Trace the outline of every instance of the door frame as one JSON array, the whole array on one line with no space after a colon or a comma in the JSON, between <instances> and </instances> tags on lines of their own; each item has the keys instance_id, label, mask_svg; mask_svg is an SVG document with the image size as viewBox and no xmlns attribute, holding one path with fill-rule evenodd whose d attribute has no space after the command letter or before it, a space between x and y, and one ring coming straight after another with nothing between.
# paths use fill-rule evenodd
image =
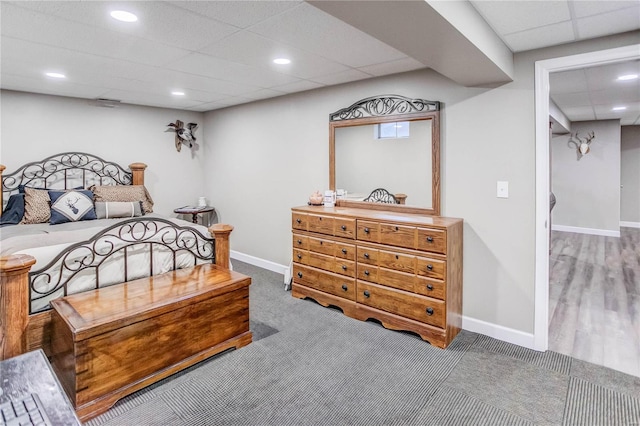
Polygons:
<instances>
[{"instance_id":1,"label":"door frame","mask_svg":"<svg viewBox=\"0 0 640 426\"><path fill-rule=\"evenodd\" d=\"M549 120L549 73L609 64L633 60L640 58L640 44L581 54L536 61L535 71L536 170L535 255L534 320L534 349L545 352L548 348L549 283L549 236L548 227L549 213L550 153Z\"/></svg>"}]
</instances>

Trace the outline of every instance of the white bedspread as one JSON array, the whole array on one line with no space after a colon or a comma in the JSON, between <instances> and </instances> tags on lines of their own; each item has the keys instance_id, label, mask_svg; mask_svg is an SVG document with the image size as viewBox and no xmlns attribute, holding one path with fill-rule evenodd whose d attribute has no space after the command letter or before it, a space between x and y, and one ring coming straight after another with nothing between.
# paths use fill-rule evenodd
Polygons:
<instances>
[{"instance_id":1,"label":"white bedspread","mask_svg":"<svg viewBox=\"0 0 640 426\"><path fill-rule=\"evenodd\" d=\"M64 287L58 288L59 277L63 282L72 277L67 286L67 294L75 293L109 285L148 276L152 269L154 276L174 269L174 252L156 243L152 251L147 244L127 248L126 263L124 251L117 251L97 268L91 268L78 272L73 269L79 269L79 264L91 262L95 257L87 250L74 250L73 255L63 260L68 267L62 268L57 266L50 270L49 275L41 276L36 279L31 294L31 312L37 312L47 308L50 300L64 295ZM12 254L29 254L37 261L30 271L37 271L49 264L60 253L76 243L88 240L101 231L126 219L102 219L96 220L68 223L56 225L42 224L5 226L0 229L0 255L5 256ZM191 267L196 263L203 263L204 260L195 259L193 255L184 250L179 250L175 257L176 269ZM114 246L123 244L119 238L106 238L93 248L100 255L114 250ZM170 218L169 220L177 225L197 230L207 238L211 237L206 227L178 219ZM155 238L159 244L171 232L160 232ZM184 241L188 242L196 240L188 232ZM153 219L161 216L151 214L139 219Z\"/></svg>"}]
</instances>

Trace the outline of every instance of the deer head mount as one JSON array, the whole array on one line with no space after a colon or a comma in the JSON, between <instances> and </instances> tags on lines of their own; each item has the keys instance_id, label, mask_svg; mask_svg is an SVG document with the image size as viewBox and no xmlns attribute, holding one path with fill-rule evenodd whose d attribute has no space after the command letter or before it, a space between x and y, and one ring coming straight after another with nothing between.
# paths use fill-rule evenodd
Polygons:
<instances>
[{"instance_id":1,"label":"deer head mount","mask_svg":"<svg viewBox=\"0 0 640 426\"><path fill-rule=\"evenodd\" d=\"M596 136L592 130L585 138L580 138L578 132L571 136L568 142L569 146L574 148L577 150L578 160L583 156L590 152L590 145L592 141Z\"/></svg>"}]
</instances>

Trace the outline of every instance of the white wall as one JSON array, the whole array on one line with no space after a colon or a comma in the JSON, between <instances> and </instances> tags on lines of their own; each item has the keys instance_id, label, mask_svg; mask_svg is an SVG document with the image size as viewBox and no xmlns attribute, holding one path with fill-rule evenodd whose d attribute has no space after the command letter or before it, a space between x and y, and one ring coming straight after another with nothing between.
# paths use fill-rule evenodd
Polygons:
<instances>
[{"instance_id":1,"label":"white wall","mask_svg":"<svg viewBox=\"0 0 640 426\"><path fill-rule=\"evenodd\" d=\"M634 126L622 126L621 131L621 186L620 221L626 222L640 228L640 125Z\"/></svg>"},{"instance_id":2,"label":"white wall","mask_svg":"<svg viewBox=\"0 0 640 426\"><path fill-rule=\"evenodd\" d=\"M515 81L497 88L465 88L430 70L426 70L379 78L301 93L205 113L207 194L219 210L223 220L236 226L231 242L232 250L285 265L291 257L290 207L305 204L312 190L328 187L328 114L365 97L389 93L442 101L442 216L464 217L464 285L463 314L477 324L488 324L525 334L533 332L534 317L535 165L534 64L536 60L616 47L636 43L636 34L618 36L515 54ZM509 181L510 199L496 199L496 183L499 179Z\"/></svg>"},{"instance_id":3,"label":"white wall","mask_svg":"<svg viewBox=\"0 0 640 426\"><path fill-rule=\"evenodd\" d=\"M556 197L556 204L552 212L552 222L555 229L579 228L582 232L609 234L619 232L620 208L620 120L614 120L572 122L572 134L578 133L580 138L584 138L593 130L595 137L590 144L590 152L579 159L575 147L567 145L571 135L554 136L551 141L551 150L552 190Z\"/></svg>"},{"instance_id":4,"label":"white wall","mask_svg":"<svg viewBox=\"0 0 640 426\"><path fill-rule=\"evenodd\" d=\"M6 166L6 173L11 172L27 162L36 161L61 152L77 151L90 153L125 167L134 162L146 162L145 184L155 201L154 212L174 216L173 208L197 202L197 197L204 194L203 145L201 136L197 141L198 147L194 152L184 146L179 154L175 149L173 133L164 133L168 123L177 121L203 123L203 113L122 104L115 108L98 107L90 100L7 91L1 91L0 96L1 109L0 162ZM198 137L204 134L201 129L195 132Z\"/></svg>"}]
</instances>

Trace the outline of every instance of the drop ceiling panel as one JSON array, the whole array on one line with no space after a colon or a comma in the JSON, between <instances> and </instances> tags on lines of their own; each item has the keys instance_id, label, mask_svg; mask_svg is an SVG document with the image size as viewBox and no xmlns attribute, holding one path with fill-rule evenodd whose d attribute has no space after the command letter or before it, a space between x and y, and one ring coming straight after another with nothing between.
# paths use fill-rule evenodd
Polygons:
<instances>
[{"instance_id":1,"label":"drop ceiling panel","mask_svg":"<svg viewBox=\"0 0 640 426\"><path fill-rule=\"evenodd\" d=\"M581 106L587 106L591 105L591 100L588 92L580 92L576 93L571 93L555 94L551 96L552 100L562 109L566 107Z\"/></svg>"},{"instance_id":2,"label":"drop ceiling panel","mask_svg":"<svg viewBox=\"0 0 640 426\"><path fill-rule=\"evenodd\" d=\"M173 5L161 1L135 2L101 2L97 3L72 1L68 2L37 2L22 2L18 5L43 13L56 16L67 21L71 21L95 28L99 28L162 43L167 45L195 50L238 31L237 27L213 20L192 12L188 12ZM134 13L138 18L138 22L132 23L124 23L112 19L109 14L112 10L124 10Z\"/></svg>"},{"instance_id":3,"label":"drop ceiling panel","mask_svg":"<svg viewBox=\"0 0 640 426\"><path fill-rule=\"evenodd\" d=\"M570 121L581 121L594 120L596 119L593 107L589 106L577 106L575 107L570 107L562 108L563 113L565 114Z\"/></svg>"},{"instance_id":4,"label":"drop ceiling panel","mask_svg":"<svg viewBox=\"0 0 640 426\"><path fill-rule=\"evenodd\" d=\"M297 7L273 18L251 27L251 31L269 38L301 49L351 67L359 67L406 58L404 54L393 48L377 40L308 4L304 3Z\"/></svg>"},{"instance_id":5,"label":"drop ceiling panel","mask_svg":"<svg viewBox=\"0 0 640 426\"><path fill-rule=\"evenodd\" d=\"M633 30L640 28L640 5L632 8L627 8L603 14L577 19L577 31L580 39L599 37Z\"/></svg>"},{"instance_id":6,"label":"drop ceiling panel","mask_svg":"<svg viewBox=\"0 0 640 426\"><path fill-rule=\"evenodd\" d=\"M372 77L370 75L362 72L355 69L350 69L350 70L334 74L331 74L320 77L315 78L312 80L322 84L329 85L333 85L345 83L364 79Z\"/></svg>"},{"instance_id":7,"label":"drop ceiling panel","mask_svg":"<svg viewBox=\"0 0 640 426\"><path fill-rule=\"evenodd\" d=\"M586 69L586 74L589 88L593 90L599 90L611 88L615 90L619 88L631 91L635 90L637 95L640 96L640 91L638 91L637 85L640 84L640 79L623 81L619 81L618 77L631 74L640 75L640 61L631 61L623 63L607 65L607 66L594 67Z\"/></svg>"},{"instance_id":8,"label":"drop ceiling panel","mask_svg":"<svg viewBox=\"0 0 640 426\"><path fill-rule=\"evenodd\" d=\"M582 92L588 92L588 87L587 78L585 72L586 71L582 69L550 73L549 78L551 90L554 94Z\"/></svg>"},{"instance_id":9,"label":"drop ceiling panel","mask_svg":"<svg viewBox=\"0 0 640 426\"><path fill-rule=\"evenodd\" d=\"M370 75L379 76L404 72L425 68L425 65L415 59L407 57L403 59L376 64L358 68L361 71Z\"/></svg>"},{"instance_id":10,"label":"drop ceiling panel","mask_svg":"<svg viewBox=\"0 0 640 426\"><path fill-rule=\"evenodd\" d=\"M93 85L85 85L66 82L50 79L30 78L22 75L2 74L2 83L3 89L32 92L52 95L94 99L102 96L110 89L100 87Z\"/></svg>"},{"instance_id":11,"label":"drop ceiling panel","mask_svg":"<svg viewBox=\"0 0 640 426\"><path fill-rule=\"evenodd\" d=\"M156 106L171 108L181 109L201 104L200 102L185 98L172 96L169 94L166 95L137 92L126 90L111 90L103 94L102 97L121 100L122 102L134 104Z\"/></svg>"},{"instance_id":12,"label":"drop ceiling panel","mask_svg":"<svg viewBox=\"0 0 640 426\"><path fill-rule=\"evenodd\" d=\"M637 8L637 1L635 0L618 1L614 0L583 0L579 1L573 1L572 5L575 16L579 18L601 14L621 9L624 9L636 6Z\"/></svg>"},{"instance_id":13,"label":"drop ceiling panel","mask_svg":"<svg viewBox=\"0 0 640 426\"><path fill-rule=\"evenodd\" d=\"M291 93L298 92L315 89L317 88L324 87L324 85L320 83L314 82L307 80L301 80L299 81L279 86L274 86L273 89L282 92L287 93Z\"/></svg>"},{"instance_id":14,"label":"drop ceiling panel","mask_svg":"<svg viewBox=\"0 0 640 426\"><path fill-rule=\"evenodd\" d=\"M547 2L537 1L474 1L473 5L480 13L499 34L509 34L535 28L570 20L571 18L568 3L564 1Z\"/></svg>"},{"instance_id":15,"label":"drop ceiling panel","mask_svg":"<svg viewBox=\"0 0 640 426\"><path fill-rule=\"evenodd\" d=\"M594 105L624 106L628 103L637 102L640 98L640 83L636 83L635 85L629 85L626 87L611 88L607 89L590 91L589 96Z\"/></svg>"},{"instance_id":16,"label":"drop ceiling panel","mask_svg":"<svg viewBox=\"0 0 640 426\"><path fill-rule=\"evenodd\" d=\"M203 1L174 1L170 2L172 5L192 11L204 16L241 28L246 28L296 7L302 3L302 1L295 1L290 1L217 1L213 2Z\"/></svg>"},{"instance_id":17,"label":"drop ceiling panel","mask_svg":"<svg viewBox=\"0 0 640 426\"><path fill-rule=\"evenodd\" d=\"M227 61L198 53L193 53L177 61L167 64L167 68L174 70L192 73L212 78L223 80L232 80L237 83L244 84L248 84L265 88L294 82L299 80L297 78L265 69L259 69L241 64Z\"/></svg>"},{"instance_id":18,"label":"drop ceiling panel","mask_svg":"<svg viewBox=\"0 0 640 426\"><path fill-rule=\"evenodd\" d=\"M53 46L80 52L94 54L101 56L128 60L132 62L150 65L160 65L179 58L189 53L189 51L155 43L145 39L130 36L93 26L81 24L26 10L10 5L2 5L2 35L41 44L45 46ZM4 18L8 16L16 17L9 19Z\"/></svg>"},{"instance_id":19,"label":"drop ceiling panel","mask_svg":"<svg viewBox=\"0 0 640 426\"><path fill-rule=\"evenodd\" d=\"M514 51L524 51L534 49L541 45L545 45L558 44L570 42L575 40L573 28L571 21L567 21L558 23L505 35L504 39L508 46Z\"/></svg>"},{"instance_id":20,"label":"drop ceiling panel","mask_svg":"<svg viewBox=\"0 0 640 426\"><path fill-rule=\"evenodd\" d=\"M274 71L302 78L308 78L347 70L348 67L326 59L313 54L307 53L296 48L271 40L250 32L244 31L233 35L227 38L222 42L216 43L200 52L214 57L257 67L264 67L269 66ZM287 65L277 65L272 63L273 59L282 57L295 59L292 63Z\"/></svg>"},{"instance_id":21,"label":"drop ceiling panel","mask_svg":"<svg viewBox=\"0 0 640 426\"><path fill-rule=\"evenodd\" d=\"M161 69L155 69L144 77L144 81L165 85L165 91L181 89L189 89L214 92L230 96L235 96L260 89L260 87L248 84L239 84L226 81L183 72Z\"/></svg>"}]
</instances>

